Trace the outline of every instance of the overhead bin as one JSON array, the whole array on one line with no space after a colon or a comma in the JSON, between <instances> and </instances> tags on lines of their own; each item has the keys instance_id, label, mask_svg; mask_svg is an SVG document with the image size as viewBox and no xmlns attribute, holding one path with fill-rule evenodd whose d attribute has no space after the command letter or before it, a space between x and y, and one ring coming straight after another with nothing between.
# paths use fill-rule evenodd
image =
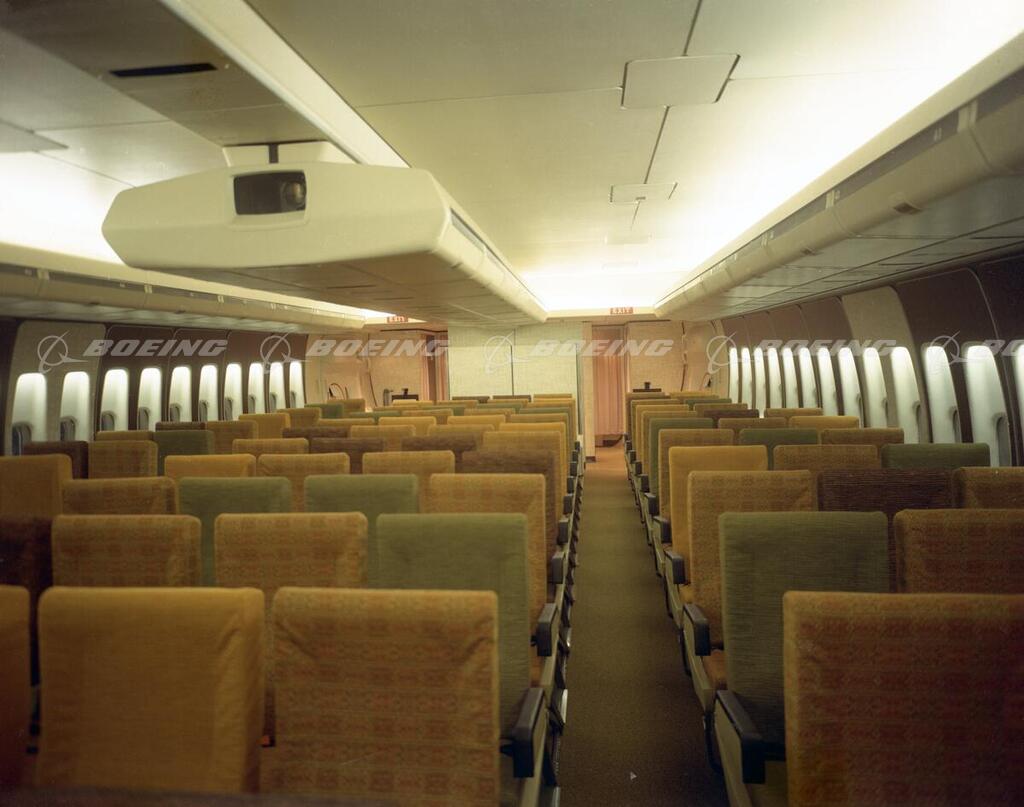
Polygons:
<instances>
[{"instance_id":1,"label":"overhead bin","mask_svg":"<svg viewBox=\"0 0 1024 807\"><path fill-rule=\"evenodd\" d=\"M318 300L386 311L422 319L455 322L525 323L545 320L547 314L540 303L466 218L429 172L417 169L320 162L231 166L125 190L114 199L103 226L103 235L122 260L132 266Z\"/></svg>"}]
</instances>

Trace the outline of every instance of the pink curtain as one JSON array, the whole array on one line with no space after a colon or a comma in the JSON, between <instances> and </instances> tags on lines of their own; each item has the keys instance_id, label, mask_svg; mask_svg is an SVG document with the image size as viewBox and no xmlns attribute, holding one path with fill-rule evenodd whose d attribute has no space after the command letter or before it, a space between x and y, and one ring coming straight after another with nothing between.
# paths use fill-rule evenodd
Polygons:
<instances>
[{"instance_id":1,"label":"pink curtain","mask_svg":"<svg viewBox=\"0 0 1024 807\"><path fill-rule=\"evenodd\" d=\"M435 400L449 400L448 373L447 342L447 333L436 335L437 343L435 346L435 351L436 395Z\"/></svg>"},{"instance_id":2,"label":"pink curtain","mask_svg":"<svg viewBox=\"0 0 1024 807\"><path fill-rule=\"evenodd\" d=\"M624 421L625 369L623 355L595 355L594 360L595 435L616 435L624 432ZM613 341L622 338L621 328L593 328L593 339Z\"/></svg>"}]
</instances>

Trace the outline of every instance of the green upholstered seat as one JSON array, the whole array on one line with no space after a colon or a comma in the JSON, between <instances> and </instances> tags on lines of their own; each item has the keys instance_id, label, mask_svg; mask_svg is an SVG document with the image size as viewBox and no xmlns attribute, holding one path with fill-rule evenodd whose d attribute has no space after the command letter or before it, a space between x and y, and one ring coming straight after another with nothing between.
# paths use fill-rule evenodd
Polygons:
<instances>
[{"instance_id":1,"label":"green upholstered seat","mask_svg":"<svg viewBox=\"0 0 1024 807\"><path fill-rule=\"evenodd\" d=\"M321 413L321 418L341 418L346 417L344 404L336 403L324 402L326 403L307 403L306 407L319 409Z\"/></svg>"},{"instance_id":2,"label":"green upholstered seat","mask_svg":"<svg viewBox=\"0 0 1024 807\"><path fill-rule=\"evenodd\" d=\"M926 468L952 470L963 467L990 467L990 450L987 443L933 443L931 444L890 444L882 447L881 454L883 468L909 469L922 469Z\"/></svg>"},{"instance_id":3,"label":"green upholstered seat","mask_svg":"<svg viewBox=\"0 0 1024 807\"><path fill-rule=\"evenodd\" d=\"M817 444L820 440L816 429L786 428L773 429L753 428L747 428L740 431L738 441L738 445L765 445L768 453L769 470L773 468L774 454L774 448L779 445L802 445Z\"/></svg>"},{"instance_id":4,"label":"green upholstered seat","mask_svg":"<svg viewBox=\"0 0 1024 807\"><path fill-rule=\"evenodd\" d=\"M215 445L214 434L210 431L204 429L186 430L171 429L154 432L153 440L157 443L158 453L158 475L163 475L165 457L173 455L206 455L215 453Z\"/></svg>"},{"instance_id":5,"label":"green upholstered seat","mask_svg":"<svg viewBox=\"0 0 1024 807\"><path fill-rule=\"evenodd\" d=\"M649 479L649 489L651 493L658 494L660 485L659 476L660 461L658 440L660 432L664 429L682 429L686 428L701 429L709 429L714 428L714 422L709 418L688 417L684 418L652 418L649 423L648 459L647 466L644 470Z\"/></svg>"},{"instance_id":6,"label":"green upholstered seat","mask_svg":"<svg viewBox=\"0 0 1024 807\"><path fill-rule=\"evenodd\" d=\"M186 477L179 481L179 508L181 514L197 516L202 524L201 552L202 560L202 577L204 585L215 585L214 540L214 527L217 516L223 513L261 513L290 512L292 505L291 482L283 477L241 478L204 478Z\"/></svg>"}]
</instances>

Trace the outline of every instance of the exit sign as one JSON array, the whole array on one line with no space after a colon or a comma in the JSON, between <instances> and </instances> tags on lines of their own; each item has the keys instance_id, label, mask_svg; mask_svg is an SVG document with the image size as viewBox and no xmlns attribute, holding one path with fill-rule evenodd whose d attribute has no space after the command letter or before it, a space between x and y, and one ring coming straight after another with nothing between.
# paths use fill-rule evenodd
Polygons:
<instances>
[{"instance_id":1,"label":"exit sign","mask_svg":"<svg viewBox=\"0 0 1024 807\"><path fill-rule=\"evenodd\" d=\"M618 315L632 315L634 311L633 307L613 307L609 309L609 314L613 316Z\"/></svg>"},{"instance_id":2,"label":"exit sign","mask_svg":"<svg viewBox=\"0 0 1024 807\"><path fill-rule=\"evenodd\" d=\"M409 317L397 315L387 316L387 323L391 324L402 323L407 323Z\"/></svg>"}]
</instances>

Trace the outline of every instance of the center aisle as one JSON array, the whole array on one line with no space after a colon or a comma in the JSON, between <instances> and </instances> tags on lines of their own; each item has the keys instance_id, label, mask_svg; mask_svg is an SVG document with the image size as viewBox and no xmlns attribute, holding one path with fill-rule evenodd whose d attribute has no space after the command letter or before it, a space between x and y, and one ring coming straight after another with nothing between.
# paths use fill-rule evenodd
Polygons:
<instances>
[{"instance_id":1,"label":"center aisle","mask_svg":"<svg viewBox=\"0 0 1024 807\"><path fill-rule=\"evenodd\" d=\"M597 461L587 464L577 579L578 602L573 611L573 648L567 670L569 687L568 722L562 745L560 767L563 804L567 807L593 807L597 805L727 805L724 785L706 764L700 710L690 683L683 672L675 630L665 611L663 599L626 475L622 445L604 449L598 449Z\"/></svg>"}]
</instances>

